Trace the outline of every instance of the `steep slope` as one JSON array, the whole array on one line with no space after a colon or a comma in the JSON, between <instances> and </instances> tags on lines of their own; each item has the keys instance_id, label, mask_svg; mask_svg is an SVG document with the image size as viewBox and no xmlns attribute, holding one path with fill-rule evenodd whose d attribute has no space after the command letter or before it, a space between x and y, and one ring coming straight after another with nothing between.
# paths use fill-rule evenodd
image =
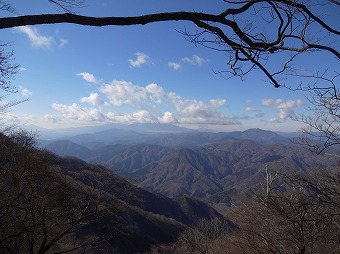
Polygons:
<instances>
[{"instance_id":1,"label":"steep slope","mask_svg":"<svg viewBox=\"0 0 340 254\"><path fill-rule=\"evenodd\" d=\"M137 178L141 181L139 186L151 191L158 192L171 197L184 194L203 198L207 198L215 202L219 202L221 197L224 200L230 200L229 194L235 193L239 190L243 190L252 185L257 184L264 179L264 169L268 167L274 170L300 170L304 171L315 168L323 168L330 167L338 163L338 158L330 156L318 156L300 147L279 145L260 144L247 140L243 140L203 146L192 150L188 149L177 150L157 162L135 171L131 176Z\"/></svg>"},{"instance_id":2,"label":"steep slope","mask_svg":"<svg viewBox=\"0 0 340 254\"><path fill-rule=\"evenodd\" d=\"M210 165L207 157L203 154L201 154L193 150L187 148L177 150L159 161L134 172L132 176L141 180L142 182L140 186L154 192L159 192L167 196L190 195L195 194L195 196L200 197L208 193L213 193L217 191L220 191L224 188L218 184L218 179L222 177L221 173L217 171Z\"/></svg>"},{"instance_id":3,"label":"steep slope","mask_svg":"<svg viewBox=\"0 0 340 254\"><path fill-rule=\"evenodd\" d=\"M57 165L61 165L66 170L68 175L74 179L78 184L87 186L90 184L102 192L101 197L101 204L107 208L105 216L89 225L89 230L95 230L95 234L106 235L115 232L114 237L109 239L109 243L122 252L133 252L145 250L154 244L172 242L185 227L194 225L203 219L222 218L221 215L209 206L201 201L189 197L186 203L181 200L173 200L160 195L150 193L131 184L122 178L114 174L102 167L89 165L77 159L58 159Z\"/></svg>"},{"instance_id":4,"label":"steep slope","mask_svg":"<svg viewBox=\"0 0 340 254\"><path fill-rule=\"evenodd\" d=\"M52 142L51 142L45 145L45 148L52 152L57 154L61 156L73 156L81 159L85 159L90 157L92 152L91 150L85 147L75 143L69 140L60 140Z\"/></svg>"},{"instance_id":5,"label":"steep slope","mask_svg":"<svg viewBox=\"0 0 340 254\"><path fill-rule=\"evenodd\" d=\"M93 163L99 163L119 173L124 175L129 173L136 169L141 168L151 163L159 160L173 150L171 148L154 145L147 144L127 145L121 145L117 144L103 147L99 149L93 150L90 157L87 157L86 161Z\"/></svg>"},{"instance_id":6,"label":"steep slope","mask_svg":"<svg viewBox=\"0 0 340 254\"><path fill-rule=\"evenodd\" d=\"M84 146L80 145L68 140L62 140L58 141L54 141L44 146L46 149L60 156L67 156L76 157L84 160L90 163L97 163L105 166L123 175L131 173L135 169L143 167L153 162L157 161L169 153L172 149L168 147L164 147L156 145L146 144L126 145L120 144L103 146L103 147L96 149L89 149Z\"/></svg>"},{"instance_id":7,"label":"steep slope","mask_svg":"<svg viewBox=\"0 0 340 254\"><path fill-rule=\"evenodd\" d=\"M14 253L27 253L30 246L36 254L42 249L54 252L64 252L66 247L72 249L79 245L83 247L78 251L95 247L99 248L88 253L98 253L99 249L108 252L115 250L120 253L142 252L148 249L151 245L173 241L184 228L196 224L200 219L221 218L220 214L201 201L185 197L185 202L150 193L131 184L102 166L88 164L78 159L72 158L61 158L43 150L41 151L29 146L25 147L18 143L14 143L10 139L0 135L0 191L1 195L0 204L0 248L8 248Z\"/></svg>"},{"instance_id":8,"label":"steep slope","mask_svg":"<svg viewBox=\"0 0 340 254\"><path fill-rule=\"evenodd\" d=\"M85 162L75 158L69 158L65 159L58 158L57 164L62 165L74 179L85 184L94 183L101 183L100 189L112 195L121 200L125 203L130 205L155 214L164 215L187 225L191 225L197 223L197 221L191 218L191 214L183 212L185 209L176 201L162 195L151 193L134 185L133 185L123 178L111 172L104 167L95 165L88 164ZM200 208L195 212L199 213L202 210L207 211L207 217L212 216L212 217L219 216L216 212L203 202L195 200Z\"/></svg>"}]
</instances>

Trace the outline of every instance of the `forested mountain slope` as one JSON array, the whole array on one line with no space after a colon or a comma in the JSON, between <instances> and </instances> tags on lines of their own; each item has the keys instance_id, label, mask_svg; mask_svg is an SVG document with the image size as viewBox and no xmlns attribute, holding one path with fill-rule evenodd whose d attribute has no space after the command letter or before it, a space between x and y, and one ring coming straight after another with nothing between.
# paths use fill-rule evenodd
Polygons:
<instances>
[{"instance_id":1,"label":"forested mountain slope","mask_svg":"<svg viewBox=\"0 0 340 254\"><path fill-rule=\"evenodd\" d=\"M22 133L18 133L11 137L0 135L0 242L0 249L2 253L26 253L31 250L35 253L43 253L73 251L86 251L86 253L96 253L100 250L112 251L116 250L120 253L139 252L146 250L153 244L166 243L174 240L182 230L195 224L202 219L222 218L220 214L201 201L187 197L175 200L154 194L134 186L104 167L90 164L75 158L62 158L44 150L34 149L34 140Z\"/></svg>"},{"instance_id":2,"label":"forested mountain slope","mask_svg":"<svg viewBox=\"0 0 340 254\"><path fill-rule=\"evenodd\" d=\"M323 155L317 155L299 146L291 144L288 139L273 132L256 129L251 129L243 132L217 133L190 132L156 135L148 135L148 143L124 144L113 144L91 149L69 141L56 141L49 144L47 148L59 154L79 157L89 162L101 164L120 174L137 180L140 187L158 193L173 197L185 195L207 199L214 202L226 202L230 204L231 196L238 192L256 184L263 179L265 168L281 171L305 171L320 168L331 168L339 162L335 156Z\"/></svg>"}]
</instances>

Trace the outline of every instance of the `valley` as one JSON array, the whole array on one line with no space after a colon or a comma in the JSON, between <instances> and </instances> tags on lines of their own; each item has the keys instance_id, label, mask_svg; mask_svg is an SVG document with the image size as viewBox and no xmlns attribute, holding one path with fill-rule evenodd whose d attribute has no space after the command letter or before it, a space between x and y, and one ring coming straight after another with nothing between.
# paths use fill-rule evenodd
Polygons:
<instances>
[{"instance_id":1,"label":"valley","mask_svg":"<svg viewBox=\"0 0 340 254\"><path fill-rule=\"evenodd\" d=\"M312 169L332 169L338 165L338 160L335 156L324 155L318 155L292 143L290 139L270 131L258 129L251 129L241 132L220 133L189 131L179 131L170 133L165 130L158 130L154 128L148 132L142 132L112 129L97 133L72 136L67 139L51 141L45 145L47 149L61 156L73 156L91 163L99 164L128 179L143 189L170 197L176 197L185 195L202 199L212 204L221 203L225 206L229 206L236 201L238 194L261 183L265 176L265 169L269 168L274 171L287 172L305 172Z\"/></svg>"},{"instance_id":2,"label":"valley","mask_svg":"<svg viewBox=\"0 0 340 254\"><path fill-rule=\"evenodd\" d=\"M219 253L226 253L225 244L229 246L228 253L242 253L241 249L247 246L249 238L258 241L257 234L265 234L274 239L297 226L314 227L312 236L301 231L302 236L315 240L319 249L328 248L332 250L337 247L338 223L338 200L340 196L338 181L339 158L330 154L317 155L296 145L290 144L288 139L273 132L256 129L251 129L243 132L227 133L187 132L165 133L135 133L124 137L130 139L127 143L122 142L122 135L114 135L116 130L105 130L113 134L102 141L95 133L78 136L49 141L36 140L30 132L23 130L0 136L0 191L3 195L0 205L0 249L6 249L5 253L27 253L30 248L37 253L82 252L91 253L191 253L191 248L203 248ZM279 240L276 244L283 244L289 249L285 241ZM306 215L311 217L307 220L303 219ZM247 251L254 247L251 243ZM118 136L120 141L114 141Z\"/></svg>"}]
</instances>

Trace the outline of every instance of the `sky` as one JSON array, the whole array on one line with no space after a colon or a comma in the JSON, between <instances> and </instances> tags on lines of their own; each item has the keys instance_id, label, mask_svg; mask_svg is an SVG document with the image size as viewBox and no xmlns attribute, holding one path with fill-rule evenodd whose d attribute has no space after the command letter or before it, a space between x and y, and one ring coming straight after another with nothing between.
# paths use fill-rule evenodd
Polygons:
<instances>
[{"instance_id":1,"label":"sky","mask_svg":"<svg viewBox=\"0 0 340 254\"><path fill-rule=\"evenodd\" d=\"M11 43L5 50L13 50L15 54L15 62L20 65L20 72L12 83L17 87L18 93L10 95L6 99L28 100L12 108L3 117L7 122L25 125L34 125L45 128L62 128L80 126L102 125L112 123L166 123L196 129L209 129L217 131L245 130L251 128L259 128L276 131L295 131L304 126L292 120L291 116L307 113L308 102L303 93L282 88L275 89L260 71L251 72L244 81L237 77L226 79L215 73L227 69L227 56L222 52L216 51L191 43L180 31L197 31L196 27L187 22L162 22L143 26L116 27L89 27L70 24L61 24L28 26L0 30L2 41ZM81 8L76 10L79 14L97 16L125 16L170 11L204 11L210 13L220 13L226 4L221 1L178 1L152 0L144 1L136 0L116 1L90 0ZM37 1L11 1L19 14L59 13L57 7L44 0ZM335 69L340 66L338 60L325 63ZM308 66L313 64L308 56L300 62ZM1 11L1 16L9 16L12 14Z\"/></svg>"}]
</instances>

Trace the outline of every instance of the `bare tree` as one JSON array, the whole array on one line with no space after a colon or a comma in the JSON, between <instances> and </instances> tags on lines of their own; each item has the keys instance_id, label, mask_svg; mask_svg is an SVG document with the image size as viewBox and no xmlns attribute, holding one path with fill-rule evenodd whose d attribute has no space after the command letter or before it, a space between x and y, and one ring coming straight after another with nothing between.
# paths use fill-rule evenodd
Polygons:
<instances>
[{"instance_id":1,"label":"bare tree","mask_svg":"<svg viewBox=\"0 0 340 254\"><path fill-rule=\"evenodd\" d=\"M85 187L78 184L57 165L53 165L53 155L44 151L38 151L34 148L31 136L27 136L27 141L23 141L25 137L23 133L18 133L13 139L2 135L0 139L0 148L1 152L0 165L0 253L66 253L86 250L94 245L97 239L79 237L79 230L98 217L100 213L98 206L98 191L94 188Z\"/></svg>"},{"instance_id":2,"label":"bare tree","mask_svg":"<svg viewBox=\"0 0 340 254\"><path fill-rule=\"evenodd\" d=\"M60 9L62 11L70 13L73 13L75 9L77 9L83 6L85 1L86 0L47 0L50 2L58 6Z\"/></svg>"},{"instance_id":3,"label":"bare tree","mask_svg":"<svg viewBox=\"0 0 340 254\"><path fill-rule=\"evenodd\" d=\"M15 9L11 4L4 1L0 0L0 10L8 12L15 13Z\"/></svg>"},{"instance_id":4,"label":"bare tree","mask_svg":"<svg viewBox=\"0 0 340 254\"><path fill-rule=\"evenodd\" d=\"M307 126L302 129L302 136L293 140L293 142L304 145L311 150L320 153L332 146L340 144L340 91L336 84L336 80L340 74L338 74L331 79L327 79L321 76L319 78L323 80L325 84L329 84L329 86L321 87L314 85L308 87L308 94L307 98L310 103L308 110L309 114L302 115L293 117L294 120L302 122ZM334 154L335 156L339 156L339 154Z\"/></svg>"},{"instance_id":5,"label":"bare tree","mask_svg":"<svg viewBox=\"0 0 340 254\"><path fill-rule=\"evenodd\" d=\"M334 9L339 8L339 1L335 0L316 1L312 0L221 0L221 12L214 14L193 11L188 13L184 11L164 13L147 14L139 16L123 17L93 17L74 14L73 10L84 5L84 0L48 0L59 7L63 14L20 15L0 18L0 29L29 25L64 23L69 23L90 26L120 26L143 25L151 23L167 21L184 21L192 23L198 28L194 31L190 30L181 31L190 42L222 53L226 55L228 66L225 70L215 72L226 78L237 76L245 79L249 73L257 70L261 72L274 87L286 87L293 89L306 90L310 92L310 102L316 107L310 109L316 113L313 117L306 116L296 119L307 124L303 132L310 137L316 135L319 140L324 142L323 146L313 144L308 137L303 137L300 141L314 149L319 151L339 142L338 110L334 108L339 104L336 80L338 76L337 66L326 66L322 63L315 61L317 68L307 69L298 65L300 55L313 55L316 60L321 52L328 58L339 62L340 57L338 36L340 32L332 20L336 20L340 17L327 18L328 13L324 12L326 6ZM5 89L10 89L8 81L16 72L17 66L9 64L12 54L1 51L0 56L1 75L0 86ZM14 7L4 1L0 1L0 9L14 12ZM17 101L5 104L4 109L11 107ZM327 113L327 118L322 114Z\"/></svg>"},{"instance_id":6,"label":"bare tree","mask_svg":"<svg viewBox=\"0 0 340 254\"><path fill-rule=\"evenodd\" d=\"M230 215L239 228L233 235L226 239L226 244L230 246L230 253L294 253L298 254L309 253L335 253L339 252L340 240L340 196L339 173L335 172L328 172L323 170L319 170L306 174L299 173L293 174L284 174L277 172L267 171L267 180L260 191L252 201L247 200L245 203L234 208Z\"/></svg>"},{"instance_id":7,"label":"bare tree","mask_svg":"<svg viewBox=\"0 0 340 254\"><path fill-rule=\"evenodd\" d=\"M12 79L14 78L18 71L19 66L15 64L13 64L14 55L13 51L9 52L5 52L5 48L9 46L8 44L4 43L0 43L0 90L5 91L5 95L0 93L0 114L5 112L11 107L19 103L21 103L17 100L6 102L5 100L7 92L8 93L12 93L16 92L16 88L11 84Z\"/></svg>"},{"instance_id":8,"label":"bare tree","mask_svg":"<svg viewBox=\"0 0 340 254\"><path fill-rule=\"evenodd\" d=\"M70 23L89 26L114 26L145 25L151 23L165 21L189 21L198 27L198 31L183 31L190 41L208 48L220 51L227 54L229 70L218 72L224 76L239 76L244 79L248 73L256 69L261 71L275 87L286 86L291 86L285 83L285 79L291 75L302 75L298 66L294 64L300 54L311 53L322 51L340 60L340 54L338 50L335 38L339 35L340 31L333 27L324 20L325 13L318 13L317 9L326 4L338 7L338 1L326 1L321 3L310 0L254 0L250 1L236 0L224 0L224 6L219 14L213 14L198 12L180 12L160 13L129 17L97 17L83 16L69 13L59 14L48 14L6 17L0 18L0 29L29 25L63 23ZM69 5L79 4L79 1L51 1L67 11ZM276 59L283 59L280 63L276 63ZM318 35L314 32L318 28Z\"/></svg>"},{"instance_id":9,"label":"bare tree","mask_svg":"<svg viewBox=\"0 0 340 254\"><path fill-rule=\"evenodd\" d=\"M225 253L225 239L229 233L230 233L234 226L230 221L220 218L222 219L204 220L200 221L194 228L190 228L186 230L181 234L179 238L177 247L181 247L181 252L186 253L191 253L212 254Z\"/></svg>"},{"instance_id":10,"label":"bare tree","mask_svg":"<svg viewBox=\"0 0 340 254\"><path fill-rule=\"evenodd\" d=\"M12 100L8 99L8 95L12 94L17 92L16 87L12 83L12 81L19 70L19 65L13 63L14 59L14 52L12 51L9 52L4 49L10 45L7 43L0 42L0 124L1 122L0 128L0 132L4 132L14 127L13 125L9 125L2 121L2 115L8 112L12 107L25 101L26 100L20 100L16 99ZM0 2L0 10L11 10L11 7L1 1Z\"/></svg>"}]
</instances>

